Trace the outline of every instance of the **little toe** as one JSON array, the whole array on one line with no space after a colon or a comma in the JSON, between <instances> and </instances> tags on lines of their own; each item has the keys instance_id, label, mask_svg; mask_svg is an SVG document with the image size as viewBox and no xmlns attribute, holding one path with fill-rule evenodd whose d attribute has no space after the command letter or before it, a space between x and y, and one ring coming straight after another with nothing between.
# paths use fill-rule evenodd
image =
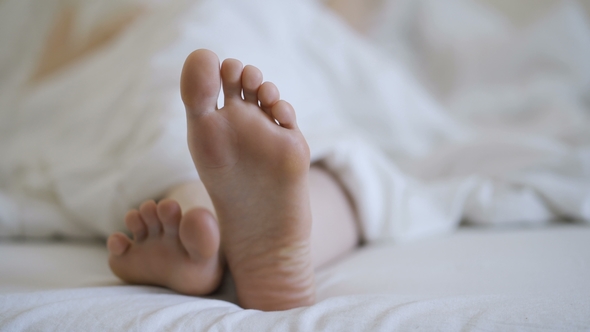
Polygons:
<instances>
[{"instance_id":1,"label":"little toe","mask_svg":"<svg viewBox=\"0 0 590 332\"><path fill-rule=\"evenodd\" d=\"M213 52L201 49L193 52L187 57L182 71L181 80L181 96L186 108L187 115L192 116L200 115L216 109L221 83L219 58Z\"/></svg>"},{"instance_id":2,"label":"little toe","mask_svg":"<svg viewBox=\"0 0 590 332\"><path fill-rule=\"evenodd\" d=\"M272 117L271 109L273 105L280 100L280 94L278 89L273 83L269 82L264 82L260 87L258 91L258 97L260 104L262 108L268 115Z\"/></svg>"},{"instance_id":3,"label":"little toe","mask_svg":"<svg viewBox=\"0 0 590 332\"><path fill-rule=\"evenodd\" d=\"M127 251L131 244L131 240L125 235L122 233L118 232L109 236L107 242L107 246L109 253L115 256L121 256Z\"/></svg>"},{"instance_id":4,"label":"little toe","mask_svg":"<svg viewBox=\"0 0 590 332\"><path fill-rule=\"evenodd\" d=\"M155 201L150 200L141 204L139 211L142 219L145 223L147 227L148 232L148 236L152 237L160 235L162 228L161 223L157 215L157 207Z\"/></svg>"},{"instance_id":5,"label":"little toe","mask_svg":"<svg viewBox=\"0 0 590 332\"><path fill-rule=\"evenodd\" d=\"M201 208L194 208L184 214L181 221L179 234L181 242L193 260L197 260L201 258L210 258L218 253L220 244L220 234L218 225L216 219L207 209Z\"/></svg>"},{"instance_id":6,"label":"little toe","mask_svg":"<svg viewBox=\"0 0 590 332\"><path fill-rule=\"evenodd\" d=\"M243 69L242 76L242 82L244 97L244 99L248 102L258 105L258 90L262 84L263 76L261 71L256 67L248 65Z\"/></svg>"},{"instance_id":7,"label":"little toe","mask_svg":"<svg viewBox=\"0 0 590 332\"><path fill-rule=\"evenodd\" d=\"M222 64L221 68L221 72L222 82L225 100L226 105L229 102L237 100L242 100L242 84L241 80L243 68L243 66L241 62L235 59L226 59Z\"/></svg>"},{"instance_id":8,"label":"little toe","mask_svg":"<svg viewBox=\"0 0 590 332\"><path fill-rule=\"evenodd\" d=\"M164 199L157 204L157 214L162 224L165 236L176 237L178 234L179 227L181 216L181 209L178 203L171 199Z\"/></svg>"},{"instance_id":9,"label":"little toe","mask_svg":"<svg viewBox=\"0 0 590 332\"><path fill-rule=\"evenodd\" d=\"M294 109L289 103L283 100L281 100L273 105L271 109L272 117L277 120L282 127L289 129L295 129L297 126L296 121L296 117Z\"/></svg>"},{"instance_id":10,"label":"little toe","mask_svg":"<svg viewBox=\"0 0 590 332\"><path fill-rule=\"evenodd\" d=\"M125 223L127 228L133 235L133 239L138 242L144 241L148 234L147 228L140 215L139 211L135 210L130 210L125 217Z\"/></svg>"}]
</instances>

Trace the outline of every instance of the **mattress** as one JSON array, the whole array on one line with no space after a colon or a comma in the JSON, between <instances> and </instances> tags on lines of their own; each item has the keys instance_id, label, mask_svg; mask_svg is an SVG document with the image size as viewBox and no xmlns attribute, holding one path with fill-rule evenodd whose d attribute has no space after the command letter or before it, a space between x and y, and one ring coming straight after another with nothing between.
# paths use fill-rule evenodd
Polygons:
<instances>
[{"instance_id":1,"label":"mattress","mask_svg":"<svg viewBox=\"0 0 590 332\"><path fill-rule=\"evenodd\" d=\"M456 233L447 237L396 244L384 241L362 247L352 254L316 272L318 302L312 306L277 312L245 310L236 305L230 279L226 280L217 293L207 297L183 296L162 288L125 285L108 271L106 246L100 242L36 242L4 241L0 243L0 331L27 330L120 330L159 331L163 330L264 331L288 330L297 331L329 331L454 330L477 331L481 330L524 331L556 330L573 331L590 329L590 227L583 225L557 224L546 227L524 229L463 227Z\"/></svg>"}]
</instances>

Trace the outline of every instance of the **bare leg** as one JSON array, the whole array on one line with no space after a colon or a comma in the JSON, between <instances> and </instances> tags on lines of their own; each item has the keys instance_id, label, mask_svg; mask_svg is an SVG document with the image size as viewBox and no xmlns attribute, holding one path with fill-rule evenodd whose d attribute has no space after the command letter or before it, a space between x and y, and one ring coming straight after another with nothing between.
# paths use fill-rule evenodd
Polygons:
<instances>
[{"instance_id":1,"label":"bare leg","mask_svg":"<svg viewBox=\"0 0 590 332\"><path fill-rule=\"evenodd\" d=\"M354 250L358 245L360 239L357 220L351 202L343 189L333 176L323 168L316 166L312 166L309 173L309 184L313 224L311 239L313 264L316 269L331 263Z\"/></svg>"}]
</instances>

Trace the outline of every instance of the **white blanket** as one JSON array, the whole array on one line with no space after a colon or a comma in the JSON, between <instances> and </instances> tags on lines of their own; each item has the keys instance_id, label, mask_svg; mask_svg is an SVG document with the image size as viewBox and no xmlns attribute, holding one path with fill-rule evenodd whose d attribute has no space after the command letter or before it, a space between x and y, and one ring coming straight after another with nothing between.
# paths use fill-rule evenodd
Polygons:
<instances>
[{"instance_id":1,"label":"white blanket","mask_svg":"<svg viewBox=\"0 0 590 332\"><path fill-rule=\"evenodd\" d=\"M562 216L590 222L590 124L588 113L589 66L579 59L590 59L590 28L574 2L567 2L522 32L494 15L490 9L466 1L448 1L445 12L437 1L422 1L405 7L392 5L384 13L404 13L404 24L377 26L376 42L365 41L314 1L208 0L191 3L180 1L142 3L148 10L110 44L38 82L29 81L49 31L59 13L56 0L43 2L11 0L0 3L1 44L0 61L3 78L0 93L0 233L4 236L104 236L122 227L123 213L145 199L157 197L173 184L197 177L186 148L183 108L178 97L178 78L185 56L195 48L209 48L224 57L233 57L260 67L268 80L274 81L298 112L298 120L311 147L314 160L322 160L340 179L354 199L366 240L393 239L401 241L453 231L462 219L477 223L544 222ZM388 50L393 43L417 59L444 54L452 59L452 83L435 102ZM85 32L105 11L93 11L94 5L81 2L77 8ZM410 67L436 68L436 58L413 62Z\"/></svg>"}]
</instances>

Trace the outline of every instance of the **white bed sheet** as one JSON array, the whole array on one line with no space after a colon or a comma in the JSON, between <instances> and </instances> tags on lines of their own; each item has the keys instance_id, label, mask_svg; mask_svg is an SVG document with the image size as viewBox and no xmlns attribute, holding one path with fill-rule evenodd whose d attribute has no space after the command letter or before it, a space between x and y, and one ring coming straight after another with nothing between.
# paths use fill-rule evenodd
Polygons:
<instances>
[{"instance_id":1,"label":"white bed sheet","mask_svg":"<svg viewBox=\"0 0 590 332\"><path fill-rule=\"evenodd\" d=\"M495 230L466 228L451 236L398 245L385 242L368 246L317 273L318 303L310 307L270 313L242 309L230 301L234 297L228 285L216 296L202 298L179 295L161 288L123 285L110 273L106 264L107 252L101 243L39 243L1 242L0 247L0 285L0 330L80 330L91 331L118 330L159 331L163 330L264 331L288 330L303 331L455 330L476 331L482 330L571 331L590 329L590 227L577 225L558 225L544 228Z\"/></svg>"}]
</instances>

